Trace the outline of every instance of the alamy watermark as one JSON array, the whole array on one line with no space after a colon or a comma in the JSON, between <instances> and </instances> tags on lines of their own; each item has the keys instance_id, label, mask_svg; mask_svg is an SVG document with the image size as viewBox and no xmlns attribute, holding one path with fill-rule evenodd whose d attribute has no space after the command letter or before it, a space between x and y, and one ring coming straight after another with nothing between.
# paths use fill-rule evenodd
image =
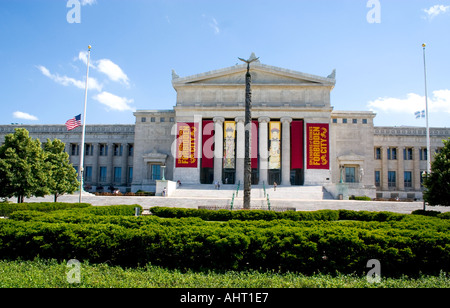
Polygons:
<instances>
[{"instance_id":1,"label":"alamy watermark","mask_svg":"<svg viewBox=\"0 0 450 308\"><path fill-rule=\"evenodd\" d=\"M367 22L372 24L375 23L381 23L381 4L379 0L368 0L367 4L367 8L370 8L369 12L367 13L366 18Z\"/></svg>"},{"instance_id":2,"label":"alamy watermark","mask_svg":"<svg viewBox=\"0 0 450 308\"><path fill-rule=\"evenodd\" d=\"M380 283L381 281L381 264L379 260L375 259L372 259L368 261L366 266L367 268L371 268L368 272L366 276L367 281L370 283Z\"/></svg>"},{"instance_id":3,"label":"alamy watermark","mask_svg":"<svg viewBox=\"0 0 450 308\"><path fill-rule=\"evenodd\" d=\"M66 273L67 282L70 284L77 284L81 283L81 264L78 260L74 259L68 261L66 267L68 271Z\"/></svg>"}]
</instances>

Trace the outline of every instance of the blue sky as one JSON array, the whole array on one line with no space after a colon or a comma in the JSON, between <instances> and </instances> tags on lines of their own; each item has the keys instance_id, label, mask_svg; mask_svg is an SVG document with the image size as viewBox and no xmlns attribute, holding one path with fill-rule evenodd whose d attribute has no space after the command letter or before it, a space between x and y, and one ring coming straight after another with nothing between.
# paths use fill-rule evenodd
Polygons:
<instances>
[{"instance_id":1,"label":"blue sky","mask_svg":"<svg viewBox=\"0 0 450 308\"><path fill-rule=\"evenodd\" d=\"M332 93L332 104L336 110L372 110L378 113L374 124L397 126L405 125L424 126L426 121L415 119L414 112L425 109L423 59L422 43L427 43L427 68L431 126L449 127L450 120L450 0L69 0L9 0L0 0L0 64L1 103L0 124L20 123L27 124L60 124L83 111L87 46L92 44L87 120L88 124L125 124L134 123L133 111L143 109L172 109L176 102L176 93L171 84L172 68L182 77L236 65L238 57L248 57L254 51L262 63L321 76L328 76L333 69L337 69L337 84ZM79 16L81 20L70 20Z\"/></svg>"}]
</instances>

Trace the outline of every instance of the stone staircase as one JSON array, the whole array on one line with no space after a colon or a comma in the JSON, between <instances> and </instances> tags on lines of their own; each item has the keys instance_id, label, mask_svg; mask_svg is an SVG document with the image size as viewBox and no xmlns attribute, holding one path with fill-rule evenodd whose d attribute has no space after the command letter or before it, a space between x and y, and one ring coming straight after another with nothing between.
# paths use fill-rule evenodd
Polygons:
<instances>
[{"instance_id":1,"label":"stone staircase","mask_svg":"<svg viewBox=\"0 0 450 308\"><path fill-rule=\"evenodd\" d=\"M278 207L300 201L314 201L331 200L333 199L329 193L324 190L322 186L278 186L275 190L272 186L264 188L262 185L253 185L251 192L251 206L254 208L268 208L268 199L272 207ZM243 189L242 184L237 192L237 185L221 185L219 189L215 189L214 185L182 185L167 199L177 200L178 203L192 202L194 198L199 206L209 206L230 207L234 196L233 204L234 208L241 208L243 205Z\"/></svg>"}]
</instances>

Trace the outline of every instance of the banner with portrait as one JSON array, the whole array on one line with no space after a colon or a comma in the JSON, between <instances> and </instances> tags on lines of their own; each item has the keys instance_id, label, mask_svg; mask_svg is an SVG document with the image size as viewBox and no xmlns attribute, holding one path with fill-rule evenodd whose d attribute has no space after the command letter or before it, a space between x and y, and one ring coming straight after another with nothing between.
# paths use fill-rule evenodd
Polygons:
<instances>
[{"instance_id":1,"label":"banner with portrait","mask_svg":"<svg viewBox=\"0 0 450 308\"><path fill-rule=\"evenodd\" d=\"M225 121L224 124L224 145L223 168L226 169L235 169L236 167L235 163L236 151L235 147L236 129L236 123L233 121Z\"/></svg>"},{"instance_id":2,"label":"banner with portrait","mask_svg":"<svg viewBox=\"0 0 450 308\"><path fill-rule=\"evenodd\" d=\"M176 168L197 168L198 164L198 123L177 123L177 139L176 162Z\"/></svg>"},{"instance_id":3,"label":"banner with portrait","mask_svg":"<svg viewBox=\"0 0 450 308\"><path fill-rule=\"evenodd\" d=\"M269 169L273 170L276 169L281 169L281 138L280 140L281 132L281 122L270 122L269 125L269 139L270 143L269 156Z\"/></svg>"},{"instance_id":4,"label":"banner with portrait","mask_svg":"<svg viewBox=\"0 0 450 308\"><path fill-rule=\"evenodd\" d=\"M329 156L329 124L307 124L307 169L330 169Z\"/></svg>"}]
</instances>

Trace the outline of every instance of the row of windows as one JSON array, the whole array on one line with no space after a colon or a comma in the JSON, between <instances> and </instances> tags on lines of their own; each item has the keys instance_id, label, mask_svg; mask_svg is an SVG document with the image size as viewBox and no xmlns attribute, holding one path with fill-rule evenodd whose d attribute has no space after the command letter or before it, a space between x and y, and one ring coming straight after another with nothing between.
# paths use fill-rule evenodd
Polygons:
<instances>
[{"instance_id":1,"label":"row of windows","mask_svg":"<svg viewBox=\"0 0 450 308\"><path fill-rule=\"evenodd\" d=\"M345 124L350 123L347 118L343 118L342 120L342 124ZM353 124L357 124L358 123L358 119L351 119L351 123ZM332 120L333 124L337 124L338 123L338 119L337 118L333 118ZM362 119L361 122L363 124L368 124L368 120L366 119Z\"/></svg>"},{"instance_id":2,"label":"row of windows","mask_svg":"<svg viewBox=\"0 0 450 308\"><path fill-rule=\"evenodd\" d=\"M155 123L156 121L156 117L150 117L149 119L151 123ZM166 118L164 117L160 117L159 120L160 123L162 123L166 122ZM143 123L147 122L147 118L145 117L141 117L141 122ZM174 117L170 117L169 120L169 122L175 122L175 118Z\"/></svg>"},{"instance_id":3,"label":"row of windows","mask_svg":"<svg viewBox=\"0 0 450 308\"><path fill-rule=\"evenodd\" d=\"M134 154L134 145L132 144L128 144L125 149L124 149L124 145L120 144L113 144L112 146L113 156L123 156L124 154L124 150L125 150L128 156L133 156ZM98 151L99 156L108 156L109 146L108 144L99 144L98 147ZM80 146L77 144L70 144L70 152L71 156L78 156L80 151ZM94 145L90 144L85 144L85 156L93 156L94 154Z\"/></svg>"},{"instance_id":4,"label":"row of windows","mask_svg":"<svg viewBox=\"0 0 450 308\"><path fill-rule=\"evenodd\" d=\"M104 166L100 166L99 168L98 179L93 179L93 167L91 166L86 166L84 172L84 181L87 183L91 183L95 182L102 183L106 183L107 181L108 167ZM113 170L114 171L113 176L113 183L117 184L121 184L122 182L122 167L114 167ZM127 181L130 183L132 182L133 174L133 167L128 167ZM74 167L78 174L78 166L74 166Z\"/></svg>"},{"instance_id":5,"label":"row of windows","mask_svg":"<svg viewBox=\"0 0 450 308\"><path fill-rule=\"evenodd\" d=\"M399 153L398 152L398 148L388 148L387 151L387 159L390 160L397 160L398 158ZM413 160L414 158L413 152L413 148L404 148L403 151L403 159L406 160ZM427 148L422 148L420 149L419 150L419 160L424 160L425 162L428 158ZM382 159L382 148L378 147L376 147L374 153L374 157L377 161ZM443 149L439 148L437 149L436 149L435 153L438 153Z\"/></svg>"},{"instance_id":6,"label":"row of windows","mask_svg":"<svg viewBox=\"0 0 450 308\"><path fill-rule=\"evenodd\" d=\"M391 188L396 188L397 186L397 172L395 171L388 171L388 187ZM407 188L412 188L413 186L412 182L413 178L413 172L411 171L404 171L404 187ZM376 187L381 187L381 171L375 171L375 183ZM420 177L420 182L422 187L423 180L422 176L422 172L419 172L421 173L417 175Z\"/></svg>"}]
</instances>

